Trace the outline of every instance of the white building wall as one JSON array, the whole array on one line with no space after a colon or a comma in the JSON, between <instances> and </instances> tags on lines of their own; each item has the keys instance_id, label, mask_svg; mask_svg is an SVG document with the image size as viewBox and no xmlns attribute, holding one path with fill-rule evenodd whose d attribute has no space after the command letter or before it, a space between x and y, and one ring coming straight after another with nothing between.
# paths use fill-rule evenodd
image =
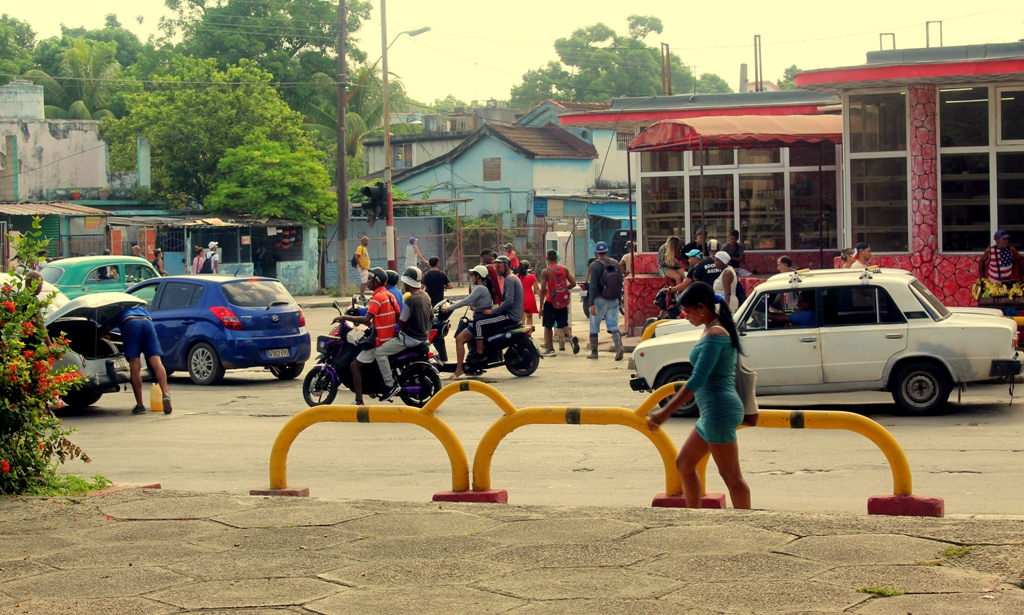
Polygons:
<instances>
[{"instance_id":1,"label":"white building wall","mask_svg":"<svg viewBox=\"0 0 1024 615\"><path fill-rule=\"evenodd\" d=\"M4 147L5 137L11 134L17 141L18 164L17 193L19 201L41 201L46 199L46 189L108 187L107 166L108 154L107 145L98 135L99 121L75 120L47 120L39 121L0 119L0 147Z\"/></svg>"},{"instance_id":2,"label":"white building wall","mask_svg":"<svg viewBox=\"0 0 1024 615\"><path fill-rule=\"evenodd\" d=\"M449 152L460 144L465 139L460 137L455 139L444 139L413 142L413 166L422 164ZM364 146L365 158L364 169L366 175L384 170L385 161L382 145ZM393 142L393 146L398 145Z\"/></svg>"}]
</instances>

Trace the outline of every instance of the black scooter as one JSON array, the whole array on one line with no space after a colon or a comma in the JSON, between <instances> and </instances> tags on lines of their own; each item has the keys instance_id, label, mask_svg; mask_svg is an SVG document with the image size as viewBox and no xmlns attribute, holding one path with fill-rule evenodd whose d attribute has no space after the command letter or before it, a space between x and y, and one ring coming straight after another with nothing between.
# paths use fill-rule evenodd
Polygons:
<instances>
[{"instance_id":1,"label":"black scooter","mask_svg":"<svg viewBox=\"0 0 1024 615\"><path fill-rule=\"evenodd\" d=\"M511 374L518 377L530 376L538 369L541 356L530 335L534 327L520 324L513 327L493 333L484 339L484 352L485 360L471 362L467 359L464 364L463 370L466 375L479 375L490 369L504 365ZM448 333L450 325L447 321L453 313L435 309L434 329L442 336ZM457 362L436 362L438 370L445 373L455 373ZM472 320L464 314L460 319L455 336L468 327L472 326Z\"/></svg>"},{"instance_id":2,"label":"black scooter","mask_svg":"<svg viewBox=\"0 0 1024 615\"><path fill-rule=\"evenodd\" d=\"M340 384L352 391L353 383L350 367L360 351L357 337L363 336L350 322L344 321L335 326L329 335L317 337L318 363L307 374L303 383L303 398L309 406L330 405L335 398ZM437 369L432 361L433 353L428 342L390 357L394 378L401 387L399 396L408 406L423 407L431 397L440 390L441 384ZM362 373L364 395L374 399L382 397L387 392L377 364L373 362L364 367ZM360 306L355 299L345 314L353 316L359 315ZM341 314L342 310L338 303L334 301L333 306ZM431 339L439 332L435 329L431 333Z\"/></svg>"}]
</instances>

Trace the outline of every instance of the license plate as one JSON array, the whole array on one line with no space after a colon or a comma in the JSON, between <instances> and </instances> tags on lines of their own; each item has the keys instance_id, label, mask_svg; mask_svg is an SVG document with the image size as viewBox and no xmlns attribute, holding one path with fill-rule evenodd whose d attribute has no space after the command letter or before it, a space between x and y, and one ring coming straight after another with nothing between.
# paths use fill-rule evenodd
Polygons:
<instances>
[{"instance_id":1,"label":"license plate","mask_svg":"<svg viewBox=\"0 0 1024 615\"><path fill-rule=\"evenodd\" d=\"M115 359L115 369L120 370L129 370L129 364L127 360L123 358Z\"/></svg>"},{"instance_id":2,"label":"license plate","mask_svg":"<svg viewBox=\"0 0 1024 615\"><path fill-rule=\"evenodd\" d=\"M268 353L268 358L287 358L291 355L288 349L272 349L267 351Z\"/></svg>"}]
</instances>

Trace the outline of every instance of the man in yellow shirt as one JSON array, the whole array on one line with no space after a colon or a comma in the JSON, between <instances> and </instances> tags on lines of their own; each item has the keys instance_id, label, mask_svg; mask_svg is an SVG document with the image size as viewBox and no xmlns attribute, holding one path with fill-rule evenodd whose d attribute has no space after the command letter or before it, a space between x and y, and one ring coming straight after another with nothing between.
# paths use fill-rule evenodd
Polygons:
<instances>
[{"instance_id":1,"label":"man in yellow shirt","mask_svg":"<svg viewBox=\"0 0 1024 615\"><path fill-rule=\"evenodd\" d=\"M364 293L366 289L368 280L368 274L371 263L368 253L369 237L364 235L360 240L360 244L357 248L355 254L358 259L358 264L357 268L360 280L360 296L365 297Z\"/></svg>"}]
</instances>

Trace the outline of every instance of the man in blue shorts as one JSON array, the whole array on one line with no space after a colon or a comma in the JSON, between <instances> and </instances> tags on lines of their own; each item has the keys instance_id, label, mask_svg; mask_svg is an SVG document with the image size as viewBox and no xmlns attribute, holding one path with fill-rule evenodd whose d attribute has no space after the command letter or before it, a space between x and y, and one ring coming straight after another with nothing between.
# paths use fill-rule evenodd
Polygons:
<instances>
[{"instance_id":1,"label":"man in blue shorts","mask_svg":"<svg viewBox=\"0 0 1024 615\"><path fill-rule=\"evenodd\" d=\"M172 410L168 389L166 372L162 363L162 350L149 312L139 305L122 311L105 325L104 330L120 329L124 353L129 363L132 387L135 396L136 404L132 411L133 415L147 412L143 401L141 371L141 355L145 354L150 368L161 388L164 413L169 415Z\"/></svg>"}]
</instances>

